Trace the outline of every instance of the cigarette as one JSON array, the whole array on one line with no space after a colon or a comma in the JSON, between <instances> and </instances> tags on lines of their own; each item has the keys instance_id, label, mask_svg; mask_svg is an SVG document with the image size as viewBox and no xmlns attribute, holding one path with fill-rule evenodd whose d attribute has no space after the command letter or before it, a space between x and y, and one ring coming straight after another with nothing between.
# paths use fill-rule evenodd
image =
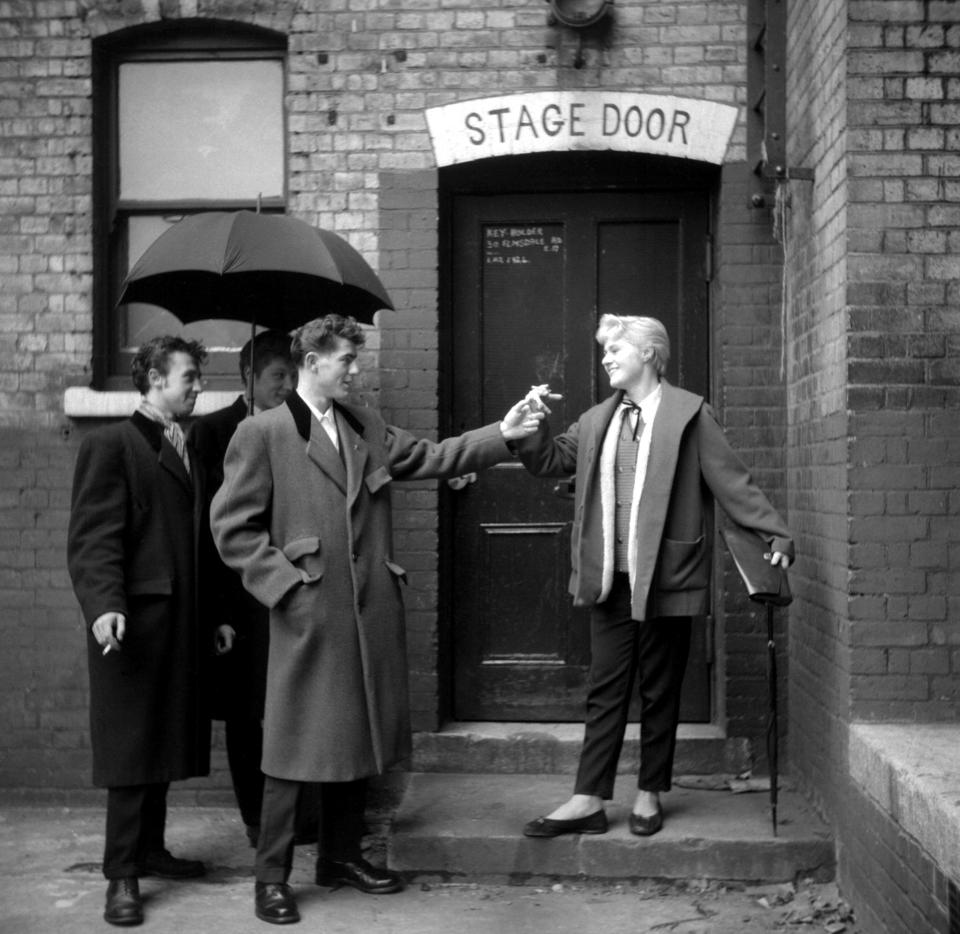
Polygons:
<instances>
[{"instance_id":1,"label":"cigarette","mask_svg":"<svg viewBox=\"0 0 960 934\"><path fill-rule=\"evenodd\" d=\"M102 656L106 656L111 650L112 647L110 643L106 644L102 652Z\"/></svg>"}]
</instances>

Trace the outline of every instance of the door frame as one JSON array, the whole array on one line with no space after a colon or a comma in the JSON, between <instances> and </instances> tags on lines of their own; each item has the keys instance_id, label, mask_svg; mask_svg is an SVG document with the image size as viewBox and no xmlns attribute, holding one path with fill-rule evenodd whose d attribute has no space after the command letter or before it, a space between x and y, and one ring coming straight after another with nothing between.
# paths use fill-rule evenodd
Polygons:
<instances>
[{"instance_id":1,"label":"door frame","mask_svg":"<svg viewBox=\"0 0 960 934\"><path fill-rule=\"evenodd\" d=\"M438 169L438 269L438 312L439 346L438 403L440 437L450 437L455 431L452 415L453 381L450 370L453 312L452 254L454 249L452 217L454 201L458 196L492 194L501 195L558 192L640 192L696 190L704 194L708 202L708 242L712 244L717 221L721 166L680 159L623 153L573 151L569 152L504 157L459 164ZM452 721L454 659L451 605L453 584L452 549L444 546L452 538L451 490L440 483L438 509L439 560L437 673L439 696L439 723ZM720 723L725 713L722 695L724 666L717 656L717 638L708 648L715 658L711 689L711 723ZM713 316L712 288L708 285L707 316L709 331L707 346L710 394L717 394ZM713 620L717 622L717 552L714 548ZM713 257L708 255L707 269L714 269Z\"/></svg>"}]
</instances>

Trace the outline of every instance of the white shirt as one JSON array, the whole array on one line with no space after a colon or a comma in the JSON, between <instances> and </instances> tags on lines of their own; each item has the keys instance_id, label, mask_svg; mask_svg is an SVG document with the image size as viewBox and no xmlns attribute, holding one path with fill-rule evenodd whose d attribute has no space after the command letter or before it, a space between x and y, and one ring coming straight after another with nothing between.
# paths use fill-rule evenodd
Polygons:
<instances>
[{"instance_id":1,"label":"white shirt","mask_svg":"<svg viewBox=\"0 0 960 934\"><path fill-rule=\"evenodd\" d=\"M326 411L322 412L304 396L298 389L298 394L319 422L336 449L339 451L340 447L339 435L335 412L332 402L328 407Z\"/></svg>"},{"instance_id":2,"label":"white shirt","mask_svg":"<svg viewBox=\"0 0 960 934\"><path fill-rule=\"evenodd\" d=\"M618 440L621 424L621 412L631 406L621 404L616 411L605 434L601 450L600 473L603 534L604 544L603 582L598 602L602 602L609 593L612 585L614 565L614 512L615 508L614 475ZM636 470L630 515L630 535L628 545L628 557L632 587L636 563L637 543L637 522L641 497L650 455L652 428L662 397L662 387L659 383L639 404L644 425L638 439ZM628 413L627 418L634 417L632 413Z\"/></svg>"}]
</instances>

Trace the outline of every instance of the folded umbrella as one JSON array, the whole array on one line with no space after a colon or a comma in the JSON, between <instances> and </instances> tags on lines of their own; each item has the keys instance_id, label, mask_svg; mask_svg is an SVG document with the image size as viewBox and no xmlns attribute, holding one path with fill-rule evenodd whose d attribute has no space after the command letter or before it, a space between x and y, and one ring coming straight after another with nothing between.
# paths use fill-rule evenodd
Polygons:
<instances>
[{"instance_id":1,"label":"folded umbrella","mask_svg":"<svg viewBox=\"0 0 960 934\"><path fill-rule=\"evenodd\" d=\"M738 526L721 529L721 533L751 600L766 605L767 663L769 706L766 733L767 756L770 775L770 798L773 835L777 835L777 819L779 775L778 748L779 744L777 671L773 613L774 606L788 606L792 600L787 573L783 567L770 565L772 555L766 542L758 534Z\"/></svg>"}]
</instances>

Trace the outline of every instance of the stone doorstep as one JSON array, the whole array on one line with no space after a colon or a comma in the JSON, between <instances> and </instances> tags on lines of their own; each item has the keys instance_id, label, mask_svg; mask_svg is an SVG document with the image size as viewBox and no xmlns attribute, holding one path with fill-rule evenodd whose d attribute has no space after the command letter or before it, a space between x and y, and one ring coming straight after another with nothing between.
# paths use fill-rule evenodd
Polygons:
<instances>
[{"instance_id":1,"label":"stone doorstep","mask_svg":"<svg viewBox=\"0 0 960 934\"><path fill-rule=\"evenodd\" d=\"M535 883L565 879L629 880L648 879L699 879L753 883L781 883L809 879L822 882L833 880L835 863L832 833L797 793L780 788L778 835L773 836L767 792L737 794L727 791L704 791L677 787L663 797L666 822L661 833L647 839L630 835L627 822L633 786L621 780L616 800L606 808L611 827L604 835L566 836L550 840L528 839L521 834L525 822L549 811L571 794L569 775L535 775L412 773L407 775L401 800L394 813L386 845L389 864L412 878L495 883Z\"/></svg>"},{"instance_id":2,"label":"stone doorstep","mask_svg":"<svg viewBox=\"0 0 960 934\"><path fill-rule=\"evenodd\" d=\"M415 733L411 770L421 772L569 774L576 773L584 727L579 723L525 723L453 722L436 732ZM739 774L751 768L752 758L750 740L741 737L727 738L720 729L710 724L680 724L673 774ZM637 774L639 761L639 742L638 725L630 724L617 770L622 774Z\"/></svg>"}]
</instances>

